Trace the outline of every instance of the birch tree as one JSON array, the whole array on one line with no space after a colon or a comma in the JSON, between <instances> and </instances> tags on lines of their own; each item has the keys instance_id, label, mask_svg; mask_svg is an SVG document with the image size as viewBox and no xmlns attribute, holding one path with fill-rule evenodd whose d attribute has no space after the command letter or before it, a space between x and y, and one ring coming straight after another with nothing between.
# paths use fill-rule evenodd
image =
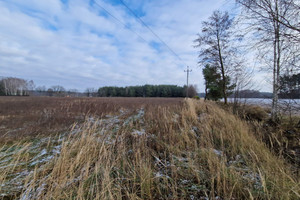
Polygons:
<instances>
[{"instance_id":1,"label":"birch tree","mask_svg":"<svg viewBox=\"0 0 300 200\"><path fill-rule=\"evenodd\" d=\"M214 11L212 15L208 20L202 23L203 27L201 33L198 34L198 37L195 41L197 45L194 47L198 47L200 49L199 54L199 64L202 66L210 65L216 67L218 71L221 75L222 95L224 99L224 103L227 104L227 99L229 95L228 87L229 77L229 73L231 68L233 64L233 58L236 51L231 45L231 41L230 38L232 34L231 30L233 19L229 16L228 12Z\"/></svg>"},{"instance_id":2,"label":"birch tree","mask_svg":"<svg viewBox=\"0 0 300 200\"><path fill-rule=\"evenodd\" d=\"M236 2L242 6L244 16L243 21L246 21L245 25L247 25L249 31L253 33L252 38L256 40L255 47L259 52L259 57L272 72L272 86L273 90L272 109L272 119L274 120L278 118L278 96L280 85L279 79L284 67L295 65L298 61L297 46L293 39L297 39L299 32L298 28L299 22L295 21L295 19L300 19L298 15L294 14L299 12L294 9L297 4L295 3L300 1L288 0L236 0Z\"/></svg>"},{"instance_id":3,"label":"birch tree","mask_svg":"<svg viewBox=\"0 0 300 200\"><path fill-rule=\"evenodd\" d=\"M286 28L286 32L282 33L282 37L284 37L291 42L300 42L300 0L236 0L236 2L244 8L252 16L259 16L260 20L267 21L275 21L281 25L281 26Z\"/></svg>"},{"instance_id":4,"label":"birch tree","mask_svg":"<svg viewBox=\"0 0 300 200\"><path fill-rule=\"evenodd\" d=\"M27 81L23 79L11 77L6 77L1 80L2 88L3 86L4 93L6 96L10 95L14 96L18 95L22 96L23 95L27 95L29 94L28 91L33 89L34 87L34 83L31 79L31 81Z\"/></svg>"}]
</instances>

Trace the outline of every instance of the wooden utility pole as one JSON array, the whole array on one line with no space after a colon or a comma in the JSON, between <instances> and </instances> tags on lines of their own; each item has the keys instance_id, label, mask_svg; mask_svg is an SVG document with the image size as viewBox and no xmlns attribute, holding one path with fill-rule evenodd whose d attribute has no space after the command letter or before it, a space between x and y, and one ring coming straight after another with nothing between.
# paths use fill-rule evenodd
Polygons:
<instances>
[{"instance_id":1,"label":"wooden utility pole","mask_svg":"<svg viewBox=\"0 0 300 200\"><path fill-rule=\"evenodd\" d=\"M191 70L189 70L189 66L187 66L187 70L185 70L183 71L187 73L187 84L186 93L186 97L188 97L188 93L189 81L189 73L193 71Z\"/></svg>"}]
</instances>

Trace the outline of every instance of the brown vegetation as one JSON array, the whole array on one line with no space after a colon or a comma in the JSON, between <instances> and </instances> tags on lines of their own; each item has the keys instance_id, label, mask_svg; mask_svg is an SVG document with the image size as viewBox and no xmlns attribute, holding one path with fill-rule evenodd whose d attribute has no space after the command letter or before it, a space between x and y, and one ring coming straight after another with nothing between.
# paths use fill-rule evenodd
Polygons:
<instances>
[{"instance_id":1,"label":"brown vegetation","mask_svg":"<svg viewBox=\"0 0 300 200\"><path fill-rule=\"evenodd\" d=\"M179 105L183 100L179 98L70 98L66 97L62 98L56 97L0 97L0 117L1 121L0 128L0 143L18 140L39 135L45 135L61 133L67 130L74 123L82 123L87 116L95 116L100 118L108 114L116 113L122 108L131 110L137 108L154 105L168 106Z\"/></svg>"},{"instance_id":2,"label":"brown vegetation","mask_svg":"<svg viewBox=\"0 0 300 200\"><path fill-rule=\"evenodd\" d=\"M245 120L252 129L255 134L257 140L261 141L267 145L271 151L281 158L285 158L286 161L292 163L298 173L300 168L300 121L299 114L297 115L290 116L283 114L277 116L281 116L275 121L270 118L271 114L271 110L270 109L252 105L233 105L225 106L220 104L225 110L229 112L233 111L233 113L243 120Z\"/></svg>"},{"instance_id":3,"label":"brown vegetation","mask_svg":"<svg viewBox=\"0 0 300 200\"><path fill-rule=\"evenodd\" d=\"M300 181L291 168L284 160L275 156L266 146L263 142L259 141L247 123L218 107L215 103L188 99L182 104L180 100L160 99L145 100L141 99L107 99L120 106L129 106L121 112L116 109L114 115L95 117L85 117L85 123L73 126L69 133L62 135L49 137L45 140L36 141L29 141L12 146L4 145L0 152L0 193L7 198L20 197L26 199L207 199L295 199L300 198ZM39 149L40 153L34 153L33 148ZM125 103L118 104L119 100Z\"/></svg>"}]
</instances>

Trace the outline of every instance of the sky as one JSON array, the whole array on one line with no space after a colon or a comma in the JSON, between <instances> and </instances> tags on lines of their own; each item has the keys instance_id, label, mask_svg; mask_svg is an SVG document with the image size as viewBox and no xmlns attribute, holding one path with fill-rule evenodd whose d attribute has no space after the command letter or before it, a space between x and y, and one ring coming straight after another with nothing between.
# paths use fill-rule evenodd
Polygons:
<instances>
[{"instance_id":1,"label":"sky","mask_svg":"<svg viewBox=\"0 0 300 200\"><path fill-rule=\"evenodd\" d=\"M153 31L161 40L159 39L146 27L118 0L0 0L0 76L9 77L16 77L34 81L36 86L43 86L50 87L54 85L61 85L67 89L77 89L82 92L87 88L97 88L105 86L128 86L150 84L169 84L183 86L186 82L185 66L190 66L191 71L189 83L197 85L199 93L204 91L204 83L201 67L197 64L198 60L194 41L201 30L201 23L209 17L214 10L232 10L235 4L228 0L139 0L123 0ZM261 90L268 91L268 86L261 86ZM109 11L110 15L105 10Z\"/></svg>"}]
</instances>

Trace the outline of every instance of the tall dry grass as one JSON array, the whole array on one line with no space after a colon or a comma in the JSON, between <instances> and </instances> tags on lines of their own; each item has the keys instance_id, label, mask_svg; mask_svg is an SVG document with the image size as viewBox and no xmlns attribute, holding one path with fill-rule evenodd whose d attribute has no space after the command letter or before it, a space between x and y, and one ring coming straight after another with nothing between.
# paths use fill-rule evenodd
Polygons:
<instances>
[{"instance_id":1,"label":"tall dry grass","mask_svg":"<svg viewBox=\"0 0 300 200\"><path fill-rule=\"evenodd\" d=\"M24 199L208 199L300 199L300 179L292 173L289 166L281 159L272 154L264 144L256 139L248 125L233 115L221 109L215 103L191 100L186 100L183 105L164 106L158 105L149 105L133 113L128 113L121 116L116 120L87 118L85 123L79 126L73 126L72 134L66 135L61 143L60 153L47 163L36 167L23 180L23 189L15 195ZM4 183L10 172L0 172L0 182ZM16 155L16 159L10 161L17 166L21 156ZM25 153L29 144L19 151L20 155ZM49 140L46 147L51 148L53 140Z\"/></svg>"}]
</instances>

